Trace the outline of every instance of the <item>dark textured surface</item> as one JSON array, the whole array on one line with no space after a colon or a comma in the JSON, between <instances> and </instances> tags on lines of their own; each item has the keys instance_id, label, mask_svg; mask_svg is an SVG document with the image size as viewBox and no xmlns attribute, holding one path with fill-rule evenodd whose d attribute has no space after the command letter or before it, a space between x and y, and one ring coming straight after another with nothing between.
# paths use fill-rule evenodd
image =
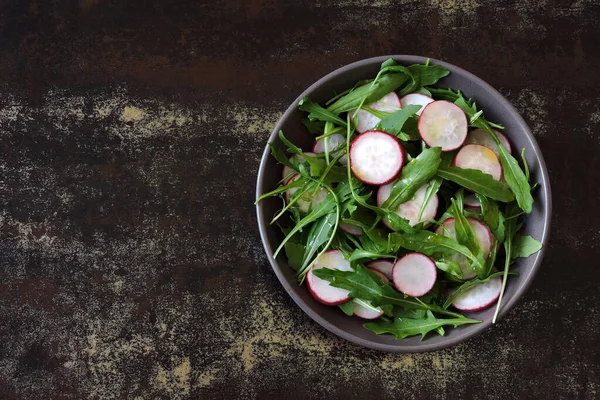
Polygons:
<instances>
[{"instance_id":1,"label":"dark textured surface","mask_svg":"<svg viewBox=\"0 0 600 400\"><path fill-rule=\"evenodd\" d=\"M600 7L597 1L477 1L473 0L297 2L269 1L12 1L0 2L0 399L308 398L474 398L597 398L600 382L600 302L598 258L600 233L597 205L600 194ZM320 76L351 61L391 53L428 55L462 66L494 85L520 110L534 132L547 161L554 192L554 230L543 267L527 295L502 323L475 339L446 351L416 355L392 355L366 350L341 341L312 322L287 296L271 271L259 241L252 202L259 157L271 128L294 97Z\"/></svg>"}]
</instances>

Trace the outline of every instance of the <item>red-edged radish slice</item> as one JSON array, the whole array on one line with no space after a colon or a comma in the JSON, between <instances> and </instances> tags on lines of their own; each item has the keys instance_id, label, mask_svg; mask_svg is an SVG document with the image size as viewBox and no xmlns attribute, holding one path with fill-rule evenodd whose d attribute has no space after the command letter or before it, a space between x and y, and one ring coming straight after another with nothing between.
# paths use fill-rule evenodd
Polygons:
<instances>
[{"instance_id":1,"label":"red-edged radish slice","mask_svg":"<svg viewBox=\"0 0 600 400\"><path fill-rule=\"evenodd\" d=\"M284 181L289 181L289 180L292 176L296 174L296 172L290 168L286 166L284 166L282 176ZM305 161L305 158L301 155L294 155L289 158L290 163L294 164L293 163L295 158L297 158L301 163ZM311 152L306 152L303 154L310 156L316 156L316 154Z\"/></svg>"},{"instance_id":2,"label":"red-edged radish slice","mask_svg":"<svg viewBox=\"0 0 600 400\"><path fill-rule=\"evenodd\" d=\"M497 146L497 145L488 132L480 128L470 131L465 141L465 144L479 144L490 148L496 155L500 155ZM510 143L505 135L498 131L494 130L499 139L510 154L512 152Z\"/></svg>"},{"instance_id":3,"label":"red-edged radish slice","mask_svg":"<svg viewBox=\"0 0 600 400\"><path fill-rule=\"evenodd\" d=\"M381 272L383 274L390 280L392 279L392 272L394 264L393 262L386 260L375 260L366 265L367 268Z\"/></svg>"},{"instance_id":4,"label":"red-edged radish slice","mask_svg":"<svg viewBox=\"0 0 600 400\"><path fill-rule=\"evenodd\" d=\"M317 190L317 191L313 197L312 190L305 193L296 203L300 212L305 214L316 207L320 203L327 197L328 191L322 187ZM289 202L291 197L299 188L290 188L285 193L286 202ZM298 179L300 176L299 174L295 174L289 179L285 183L287 184Z\"/></svg>"},{"instance_id":5,"label":"red-edged radish slice","mask_svg":"<svg viewBox=\"0 0 600 400\"><path fill-rule=\"evenodd\" d=\"M393 283L397 290L409 296L416 297L422 296L432 289L437 279L437 270L434 261L426 255L419 253L409 253L396 262L393 269Z\"/></svg>"},{"instance_id":6,"label":"red-edged radish slice","mask_svg":"<svg viewBox=\"0 0 600 400\"><path fill-rule=\"evenodd\" d=\"M490 306L496 302L500 295L502 284L502 278L498 276L485 282L476 284L465 293L454 301L452 305L459 310L464 311L470 311L470 312L482 310Z\"/></svg>"},{"instance_id":7,"label":"red-edged radish slice","mask_svg":"<svg viewBox=\"0 0 600 400\"><path fill-rule=\"evenodd\" d=\"M412 227L422 221L434 219L437 212L439 201L437 194L432 197L426 206L420 219L417 217L424 202L428 183L424 183L417 191L412 199L400 205L396 213L398 215L408 220ZM380 207L390 196L393 185L392 183L379 187L377 195L377 205ZM392 229L386 217L382 220L388 228Z\"/></svg>"},{"instance_id":8,"label":"red-edged radish slice","mask_svg":"<svg viewBox=\"0 0 600 400\"><path fill-rule=\"evenodd\" d=\"M364 233L361 227L341 221L338 224L339 228L345 232L351 235L356 236L360 236Z\"/></svg>"},{"instance_id":9,"label":"red-edged radish slice","mask_svg":"<svg viewBox=\"0 0 600 400\"><path fill-rule=\"evenodd\" d=\"M364 106L376 110L392 113L401 108L401 104L398 95L394 92L390 92L377 101ZM352 117L358 133L362 133L372 129L381 121L379 118L365 110L361 108L356 115L356 118ZM351 111L351 116L354 116L354 111Z\"/></svg>"},{"instance_id":10,"label":"red-edged radish slice","mask_svg":"<svg viewBox=\"0 0 600 400\"><path fill-rule=\"evenodd\" d=\"M404 164L405 158L404 150L397 138L382 131L368 131L356 137L351 144L350 153L350 160L351 168L355 176L362 181L368 184L375 185L383 185L395 179L399 174Z\"/></svg>"},{"instance_id":11,"label":"red-edged radish slice","mask_svg":"<svg viewBox=\"0 0 600 400\"><path fill-rule=\"evenodd\" d=\"M316 261L314 265L308 272L306 276L307 285L310 292L317 301L327 305L335 305L344 303L350 299L348 290L338 288L331 286L329 282L314 275L313 271L318 269L325 268L343 271L352 271L349 261L345 259L341 251L337 250L331 250L322 254Z\"/></svg>"},{"instance_id":12,"label":"red-edged radish slice","mask_svg":"<svg viewBox=\"0 0 600 400\"><path fill-rule=\"evenodd\" d=\"M382 309L379 307L375 307L378 311L376 312L373 310L367 308L356 302L354 302L354 315L364 319L371 320L381 317L384 313ZM367 301L367 303L369 303L370 304L371 303Z\"/></svg>"},{"instance_id":13,"label":"red-edged radish slice","mask_svg":"<svg viewBox=\"0 0 600 400\"><path fill-rule=\"evenodd\" d=\"M495 180L500 181L502 177L502 166L496 154L489 148L481 145L473 144L463 146L455 156L453 164L457 167L465 169L475 169L492 176Z\"/></svg>"},{"instance_id":14,"label":"red-edged radish slice","mask_svg":"<svg viewBox=\"0 0 600 400\"><path fill-rule=\"evenodd\" d=\"M480 248L482 249L484 258L487 258L491 250L493 243L492 235L488 227L482 223L472 218L467 218L467 220L473 229ZM463 274L463 279L466 280L470 279L476 276L476 275L471 266L471 262L464 256L460 254L455 254L448 257L449 260L457 262L460 266ZM441 235L456 239L455 222L454 218L449 218L442 223L437 229L435 233Z\"/></svg>"},{"instance_id":15,"label":"red-edged radish slice","mask_svg":"<svg viewBox=\"0 0 600 400\"><path fill-rule=\"evenodd\" d=\"M411 93L404 96L400 99L401 107L404 108L410 105L417 105L422 106L420 110L416 112L416 115L421 115L425 106L434 101L431 97L418 93Z\"/></svg>"},{"instance_id":16,"label":"red-edged radish slice","mask_svg":"<svg viewBox=\"0 0 600 400\"><path fill-rule=\"evenodd\" d=\"M464 204L465 206L474 207L481 207L481 205L480 201L475 194L469 194L464 197Z\"/></svg>"},{"instance_id":17,"label":"red-edged radish slice","mask_svg":"<svg viewBox=\"0 0 600 400\"><path fill-rule=\"evenodd\" d=\"M333 134L328 137L328 150L330 153L332 158L337 156L341 150L339 150L335 153L331 153L331 151L336 149L343 145L346 139L344 135L338 134ZM313 148L313 152L318 154L325 153L325 147L326 137L315 142ZM345 166L347 162L347 155L345 155L340 158L339 162Z\"/></svg>"},{"instance_id":18,"label":"red-edged radish slice","mask_svg":"<svg viewBox=\"0 0 600 400\"><path fill-rule=\"evenodd\" d=\"M382 283L389 283L390 279L382 272L378 270L373 268L368 267L366 268L370 270L374 273L380 278ZM393 264L391 263L390 263L392 268L390 268L390 276L391 274L391 269L393 268Z\"/></svg>"},{"instance_id":19,"label":"red-edged radish slice","mask_svg":"<svg viewBox=\"0 0 600 400\"><path fill-rule=\"evenodd\" d=\"M424 108L420 117L418 127L421 137L426 144L431 147L441 147L441 150L445 152L454 150L460 147L463 143L467 135L468 123L465 113L456 104L443 100L431 102Z\"/></svg>"}]
</instances>

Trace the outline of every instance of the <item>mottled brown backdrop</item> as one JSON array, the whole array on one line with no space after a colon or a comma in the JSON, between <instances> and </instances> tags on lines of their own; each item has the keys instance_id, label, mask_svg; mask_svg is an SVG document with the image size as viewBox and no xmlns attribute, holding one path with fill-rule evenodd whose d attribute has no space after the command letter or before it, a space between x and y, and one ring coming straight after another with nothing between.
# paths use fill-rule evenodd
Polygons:
<instances>
[{"instance_id":1,"label":"mottled brown backdrop","mask_svg":"<svg viewBox=\"0 0 600 400\"><path fill-rule=\"evenodd\" d=\"M598 1L389 0L305 1L81 0L1 0L0 5L0 399L332 399L336 398L427 399L595 399L600 386L600 261L600 6ZM429 354L402 355L378 353L344 342L315 324L290 300L271 271L258 236L253 203L256 171L268 134L288 104L311 83L339 66L367 57L394 53L424 55L442 59L470 70L496 87L520 110L536 136L548 164L554 195L553 233L545 261L531 289L509 316L483 335L451 349Z\"/></svg>"}]
</instances>

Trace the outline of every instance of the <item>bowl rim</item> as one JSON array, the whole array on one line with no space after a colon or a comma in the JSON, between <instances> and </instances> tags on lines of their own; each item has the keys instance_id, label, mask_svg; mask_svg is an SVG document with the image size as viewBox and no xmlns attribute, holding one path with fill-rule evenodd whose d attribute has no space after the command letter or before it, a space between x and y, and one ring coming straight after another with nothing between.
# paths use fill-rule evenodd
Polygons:
<instances>
[{"instance_id":1,"label":"bowl rim","mask_svg":"<svg viewBox=\"0 0 600 400\"><path fill-rule=\"evenodd\" d=\"M504 303L499 313L497 321L501 320L507 313L521 298L530 286L542 263L546 250L551 228L552 200L549 175L541 150L533 134L520 114L507 99L502 96L496 89L482 79L458 66L433 58L414 55L384 55L356 61L338 68L319 79L300 94L281 116L269 137L259 165L256 187L256 199L260 197L263 184L263 171L270 156L269 144L276 138L284 120L297 110L297 105L304 97L335 76L366 65L380 64L390 58L398 61L403 64L414 63L424 64L429 58L431 64L440 65L448 69L453 73L457 72L484 88L492 98L493 102L504 103L514 116L516 123L525 133L531 144L540 166L541 188L545 201L543 206L545 213L543 221L542 234L540 241L543 245L522 284L510 299ZM492 325L492 320L484 320L479 324L473 325L459 335L437 343L420 342L417 346L413 345L403 345L401 339L394 344L386 344L374 342L357 336L337 327L311 309L307 303L295 292L295 288L288 282L273 255L273 250L267 240L267 224L264 223L262 202L255 204L261 240L268 259L278 279L288 294L301 309L313 320L332 333L355 344L380 351L404 353L414 353L441 350L463 342L484 332Z\"/></svg>"}]
</instances>

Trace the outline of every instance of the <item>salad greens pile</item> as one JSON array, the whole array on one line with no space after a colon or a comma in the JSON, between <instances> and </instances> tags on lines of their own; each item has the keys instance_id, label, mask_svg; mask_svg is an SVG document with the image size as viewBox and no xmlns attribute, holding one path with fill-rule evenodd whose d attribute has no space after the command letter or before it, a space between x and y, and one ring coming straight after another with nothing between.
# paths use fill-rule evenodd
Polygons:
<instances>
[{"instance_id":1,"label":"salad greens pile","mask_svg":"<svg viewBox=\"0 0 600 400\"><path fill-rule=\"evenodd\" d=\"M276 195L283 200L283 205L270 222L279 226L284 236L273 256L284 251L290 267L295 269L300 285L319 256L332 249L340 250L351 263L352 272L323 268L314 271L314 275L335 287L349 290L350 301L339 306L347 315L352 315L354 301L365 307L380 308L385 315L363 325L377 334L390 333L400 339L433 331L444 336L444 326L456 326L481 322L451 309L452 303L475 286L498 276L502 276L502 288L493 319L495 323L502 297L515 258L529 256L541 249L541 243L532 237L519 235L523 215L532 212L533 199L531 193L535 186L531 181L523 149L518 160L504 147L495 130L503 130L503 126L486 120L481 109L459 90L435 87L439 80L450 73L446 68L428 63L403 66L390 59L381 65L380 71L374 79L357 82L355 86L335 96L322 105L306 97L299 102L299 109L307 114L302 124L316 140L327 139L335 134L345 135L345 144L315 155L296 146L280 130L279 137L286 150L269 142L272 156L290 173L275 190L261 195L257 202ZM429 148L421 139L418 128L420 105L410 105L390 113L367 107L391 91L401 96L415 92L456 104L467 116L469 127L484 129L497 145L504 181L497 181L490 175L474 169L464 169L451 165L456 151L444 152L438 147ZM389 198L378 206L375 197L377 188L360 181L353 173L349 162L345 166L340 160L349 154L351 141L358 134L352 121L361 108L381 119L375 128L397 137L405 152L408 161L393 184ZM409 252L420 252L432 258L438 269L438 279L432 290L422 297L414 298L397 291L393 284L383 282L365 266L369 261L385 259L393 262ZM400 205L412 199L419 188L428 184L420 216L429 200L437 194L440 198L437 219L422 221L413 226L395 212ZM487 225L493 236L493 245L489 256L485 257L467 217ZM455 219L456 239L433 232L449 218ZM476 277L465 280L460 266L453 257L458 254L467 258ZM481 204L479 211L465 206L465 196L473 192ZM340 228L340 224L347 224L363 232L359 235L353 235ZM311 201L320 193L319 201ZM384 219L392 230L383 225Z\"/></svg>"}]
</instances>

